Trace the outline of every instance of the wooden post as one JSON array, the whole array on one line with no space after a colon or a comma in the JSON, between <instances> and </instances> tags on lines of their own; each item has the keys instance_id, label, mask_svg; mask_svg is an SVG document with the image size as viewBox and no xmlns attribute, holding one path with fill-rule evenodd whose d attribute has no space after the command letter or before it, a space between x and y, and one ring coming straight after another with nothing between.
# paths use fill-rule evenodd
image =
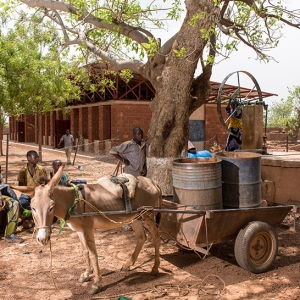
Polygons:
<instances>
[{"instance_id":1,"label":"wooden post","mask_svg":"<svg viewBox=\"0 0 300 300\"><path fill-rule=\"evenodd\" d=\"M264 126L263 121L263 106L257 105L251 105L247 106L243 106L242 117L242 150L249 149L262 149L263 143L263 130Z\"/></svg>"}]
</instances>

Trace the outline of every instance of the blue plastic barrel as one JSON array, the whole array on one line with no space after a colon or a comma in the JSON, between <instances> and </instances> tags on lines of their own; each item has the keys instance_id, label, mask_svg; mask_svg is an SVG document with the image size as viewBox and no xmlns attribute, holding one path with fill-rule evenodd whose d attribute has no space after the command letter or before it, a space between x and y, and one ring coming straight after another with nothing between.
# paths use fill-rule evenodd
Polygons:
<instances>
[{"instance_id":1,"label":"blue plastic barrel","mask_svg":"<svg viewBox=\"0 0 300 300\"><path fill-rule=\"evenodd\" d=\"M211 158L212 156L210 152L206 150L201 150L203 151L196 151L196 153L188 153L188 158Z\"/></svg>"},{"instance_id":2,"label":"blue plastic barrel","mask_svg":"<svg viewBox=\"0 0 300 300\"><path fill-rule=\"evenodd\" d=\"M220 159L221 159L222 173L222 195L224 208L250 208L259 207L261 203L261 155L253 152L219 152L214 155Z\"/></svg>"},{"instance_id":3,"label":"blue plastic barrel","mask_svg":"<svg viewBox=\"0 0 300 300\"><path fill-rule=\"evenodd\" d=\"M172 175L173 183L173 201L177 203L182 204L194 209L203 210L222 209L222 192L221 169L221 161L217 158L184 158L182 159L177 159L173 161Z\"/></svg>"}]
</instances>

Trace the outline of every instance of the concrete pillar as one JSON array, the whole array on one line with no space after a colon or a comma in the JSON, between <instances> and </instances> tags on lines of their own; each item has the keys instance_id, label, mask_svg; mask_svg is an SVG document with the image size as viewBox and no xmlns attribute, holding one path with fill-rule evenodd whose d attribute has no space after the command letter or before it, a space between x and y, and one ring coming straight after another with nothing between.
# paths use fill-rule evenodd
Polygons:
<instances>
[{"instance_id":1,"label":"concrete pillar","mask_svg":"<svg viewBox=\"0 0 300 300\"><path fill-rule=\"evenodd\" d=\"M99 154L99 140L94 140L94 150L95 154Z\"/></svg>"},{"instance_id":2,"label":"concrete pillar","mask_svg":"<svg viewBox=\"0 0 300 300\"><path fill-rule=\"evenodd\" d=\"M242 117L242 150L249 149L262 149L263 141L263 132L264 128L263 119L263 106L257 105L251 105L247 106L243 106Z\"/></svg>"},{"instance_id":3,"label":"concrete pillar","mask_svg":"<svg viewBox=\"0 0 300 300\"><path fill-rule=\"evenodd\" d=\"M84 139L84 152L89 152L89 140L88 139Z\"/></svg>"},{"instance_id":4,"label":"concrete pillar","mask_svg":"<svg viewBox=\"0 0 300 300\"><path fill-rule=\"evenodd\" d=\"M105 143L105 153L108 154L109 154L109 152L111 148L111 140L106 140Z\"/></svg>"}]
</instances>

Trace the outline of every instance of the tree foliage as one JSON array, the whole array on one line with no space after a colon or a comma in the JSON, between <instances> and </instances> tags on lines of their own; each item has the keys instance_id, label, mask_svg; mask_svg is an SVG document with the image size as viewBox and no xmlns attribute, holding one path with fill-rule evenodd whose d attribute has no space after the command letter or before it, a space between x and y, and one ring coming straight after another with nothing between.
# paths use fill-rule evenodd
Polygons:
<instances>
[{"instance_id":1,"label":"tree foliage","mask_svg":"<svg viewBox=\"0 0 300 300\"><path fill-rule=\"evenodd\" d=\"M32 130L37 130L40 149L40 156L42 160L41 145L41 131L40 116L52 112L56 108L60 108L65 111L66 103L80 98L81 91L79 86L74 84L77 78L84 78L84 69L79 69L63 60L63 55L59 51L59 40L56 32L42 30L36 26L31 24L27 25L19 24L14 28L10 28L6 33L2 33L0 39L0 104L4 112L9 115L19 116L20 114L38 115L38 126L32 128Z\"/></svg>"},{"instance_id":2,"label":"tree foliage","mask_svg":"<svg viewBox=\"0 0 300 300\"><path fill-rule=\"evenodd\" d=\"M90 59L100 58L110 63L112 67L119 70L124 68L124 64L136 71L139 64L129 58L138 57L141 64L144 57L148 58L159 52L164 55L170 52L172 44L166 45L160 45L159 37L153 36L151 28L165 28L167 21L180 19L183 3L179 0L175 0L168 6L169 1L153 1L145 5L143 1L129 0L120 1L70 0L61 1L31 0L14 0L10 1L2 1L3 8L2 13L3 20L7 21L14 10L14 17L22 21L30 20L38 23L42 22L44 26L61 32L62 44L66 46L77 45L95 55L90 55ZM200 31L201 37L207 41L206 45L212 46L220 57L227 57L231 51L238 50L238 43L242 41L256 52L259 59L270 59L267 53L270 48L276 47L281 36L281 30L283 23L299 28L299 10L288 10L282 1L274 1L246 0L240 1L218 0L202 0L203 4L213 3L219 13L209 20L212 24L208 30L203 27ZM194 26L200 20L206 20L209 14L205 11L189 12L186 4L189 25ZM21 2L35 9L32 11L19 6ZM216 40L210 45L212 35L216 35ZM174 36L170 41L174 42Z\"/></svg>"},{"instance_id":3,"label":"tree foliage","mask_svg":"<svg viewBox=\"0 0 300 300\"><path fill-rule=\"evenodd\" d=\"M7 34L2 34L0 41L0 75L1 83L0 87L1 99L1 105L7 113L11 115L30 114L43 114L51 112L58 107L64 109L66 102L71 101L80 97L80 88L73 85L72 72L74 66L63 61L58 50L59 46L56 32L43 31L35 26L19 26L8 30Z\"/></svg>"},{"instance_id":4,"label":"tree foliage","mask_svg":"<svg viewBox=\"0 0 300 300\"><path fill-rule=\"evenodd\" d=\"M278 101L273 102L271 108L270 106L269 115L268 126L275 126L292 130L298 130L300 126L300 87L295 87L292 89L290 88L288 89L289 93L288 97L286 99L282 99Z\"/></svg>"}]
</instances>

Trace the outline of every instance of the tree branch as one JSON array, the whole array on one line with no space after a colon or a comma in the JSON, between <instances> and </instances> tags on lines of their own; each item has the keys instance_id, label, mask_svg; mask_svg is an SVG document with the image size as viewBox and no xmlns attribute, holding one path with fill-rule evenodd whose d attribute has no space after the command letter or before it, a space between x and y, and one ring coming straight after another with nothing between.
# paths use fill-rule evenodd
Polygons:
<instances>
[{"instance_id":1,"label":"tree branch","mask_svg":"<svg viewBox=\"0 0 300 300\"><path fill-rule=\"evenodd\" d=\"M134 72L144 75L142 70L144 65L138 60L130 60L124 61L118 60L107 52L104 51L98 48L91 40L87 39L87 38L83 32L81 32L76 40L69 41L64 45L78 45L85 44L88 50L105 61L110 64L110 69L114 71L119 71L125 69L129 69Z\"/></svg>"},{"instance_id":2,"label":"tree branch","mask_svg":"<svg viewBox=\"0 0 300 300\"><path fill-rule=\"evenodd\" d=\"M90 13L86 11L82 12L83 11L78 9L73 5L69 4L58 1L46 0L19 0L30 7L34 8L39 7L46 8L63 12L66 12L75 15L85 23L87 24L91 24L98 28L106 29L113 32L119 32L123 35L128 37L140 44L149 42L148 36L151 36L151 33L143 29L141 30L137 26L136 28L124 23L112 24L106 23L101 19L97 18ZM145 35L147 32L147 36ZM118 29L115 28L118 27Z\"/></svg>"}]
</instances>

